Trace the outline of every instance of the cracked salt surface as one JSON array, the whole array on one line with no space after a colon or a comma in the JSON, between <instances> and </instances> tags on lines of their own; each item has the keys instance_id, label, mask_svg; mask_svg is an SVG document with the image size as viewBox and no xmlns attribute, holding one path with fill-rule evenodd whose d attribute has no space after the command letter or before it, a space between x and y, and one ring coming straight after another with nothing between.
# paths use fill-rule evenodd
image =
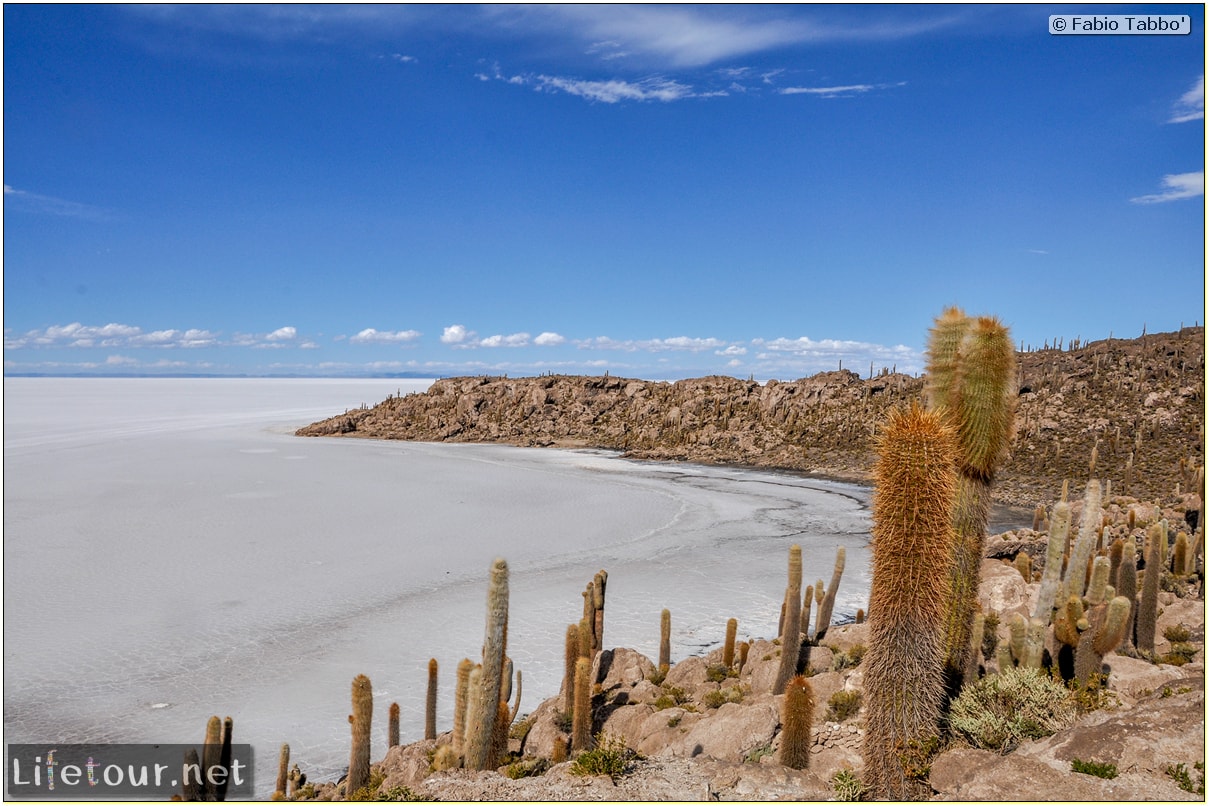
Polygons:
<instances>
[{"instance_id":1,"label":"cracked salt surface","mask_svg":"<svg viewBox=\"0 0 1209 806\"><path fill-rule=\"evenodd\" d=\"M507 558L511 571L509 653L524 676L522 713L559 690L566 625L580 618L583 587L601 567L609 572L604 642L657 656L660 610L672 611L673 661L720 645L728 617L739 619L739 638L775 636L790 544L803 545L804 584L830 579L836 546L847 547L847 565L835 607L838 621L865 607L869 585L867 489L756 470L626 461L606 452L293 437L292 429L337 412L428 386L424 381L213 379L5 379L4 725L8 742L200 742L209 715L233 716L237 740L255 746L257 788L270 791L281 742L315 781L337 776L348 763L350 680L367 673L375 690L374 758L386 752L386 707L401 703L403 742L421 738L428 658L440 663L438 731L451 726L455 664L479 653L483 636L487 573L494 556Z\"/></svg>"}]
</instances>

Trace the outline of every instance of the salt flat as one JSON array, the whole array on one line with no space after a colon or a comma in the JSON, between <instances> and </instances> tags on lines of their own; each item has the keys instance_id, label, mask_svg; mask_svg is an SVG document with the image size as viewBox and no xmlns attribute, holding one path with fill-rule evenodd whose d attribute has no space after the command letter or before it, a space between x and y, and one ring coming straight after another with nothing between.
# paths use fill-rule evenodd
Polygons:
<instances>
[{"instance_id":1,"label":"salt flat","mask_svg":"<svg viewBox=\"0 0 1209 806\"><path fill-rule=\"evenodd\" d=\"M200 742L209 715L233 716L237 740L256 746L258 787L269 790L281 741L313 779L334 776L347 764L349 688L356 673L370 675L376 696L374 758L386 751L386 706L401 703L404 742L421 738L428 658L440 662L439 731L452 725L454 667L462 657L477 657L482 640L487 572L493 557L504 556L512 568L509 652L524 675L523 712L558 692L565 627L581 616L583 587L601 567L609 571L604 643L657 654L660 609L672 610L673 661L720 643L728 617L738 618L740 638L775 635L789 544L802 544L806 583L830 578L836 546L847 547L847 568L836 605L838 619L865 607L869 583L867 489L753 470L632 462L602 452L293 437L293 429L345 409L427 388L429 381L262 379L11 379L4 382L4 723L7 742Z\"/></svg>"}]
</instances>

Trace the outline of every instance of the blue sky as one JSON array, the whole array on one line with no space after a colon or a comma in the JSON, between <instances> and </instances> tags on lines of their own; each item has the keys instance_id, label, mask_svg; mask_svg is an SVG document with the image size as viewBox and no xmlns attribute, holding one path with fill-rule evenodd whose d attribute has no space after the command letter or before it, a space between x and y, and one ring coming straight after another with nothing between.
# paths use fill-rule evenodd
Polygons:
<instances>
[{"instance_id":1,"label":"blue sky","mask_svg":"<svg viewBox=\"0 0 1209 806\"><path fill-rule=\"evenodd\" d=\"M6 372L385 375L589 373L668 379L712 373L790 379L837 367L920 370L927 327L946 304L1003 318L1019 343L1134 336L1204 320L1204 6L189 6L4 5L4 352ZM1049 14L1141 12L1191 14L1188 36L1051 36Z\"/></svg>"}]
</instances>

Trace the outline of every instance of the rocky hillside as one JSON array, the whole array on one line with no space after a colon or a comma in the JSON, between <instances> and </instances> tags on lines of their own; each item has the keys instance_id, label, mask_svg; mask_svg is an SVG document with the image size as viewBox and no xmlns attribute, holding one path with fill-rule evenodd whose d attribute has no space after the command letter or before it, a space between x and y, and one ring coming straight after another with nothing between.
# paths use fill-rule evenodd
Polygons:
<instances>
[{"instance_id":1,"label":"rocky hillside","mask_svg":"<svg viewBox=\"0 0 1209 806\"><path fill-rule=\"evenodd\" d=\"M920 397L925 379L887 371L865 378L844 369L793 381L758 383L719 375L666 383L603 376L467 377L438 380L427 393L390 398L371 408L349 411L298 430L301 436L340 436L427 441L496 442L528 446L580 446L620 450L633 458L765 466L864 480L873 461L874 437L887 409ZM1118 490L1140 498L1162 498L1198 485L1195 468L1204 467L1204 328L1196 327L1129 340L1111 339L1019 353L1017 428L1011 456L995 483L1000 502L1028 506L1051 500L1064 479L1086 480L1094 447L1097 475Z\"/></svg>"}]
</instances>

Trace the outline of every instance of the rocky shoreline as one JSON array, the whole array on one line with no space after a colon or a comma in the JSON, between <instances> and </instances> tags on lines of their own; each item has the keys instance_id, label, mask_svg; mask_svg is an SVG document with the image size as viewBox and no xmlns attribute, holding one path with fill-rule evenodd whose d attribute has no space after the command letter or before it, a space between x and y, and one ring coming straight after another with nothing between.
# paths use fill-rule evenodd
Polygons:
<instances>
[{"instance_id":1,"label":"rocky shoreline","mask_svg":"<svg viewBox=\"0 0 1209 806\"><path fill-rule=\"evenodd\" d=\"M920 398L924 380L886 369L864 378L849 370L826 372L794 381L758 383L719 375L665 383L604 376L470 377L440 379L425 393L390 398L372 407L348 411L298 429L298 435L450 442L492 442L525 446L602 448L621 451L628 458L786 469L857 482L868 482L877 430L889 409ZM1193 485L1189 469L1204 463L1204 327L1191 327L1129 340L1114 339L1018 353L1016 432L1010 455L995 478L995 501L1030 508L1052 499L1064 480L1086 478L1094 447L1098 476L1119 492L1150 500Z\"/></svg>"}]
</instances>

